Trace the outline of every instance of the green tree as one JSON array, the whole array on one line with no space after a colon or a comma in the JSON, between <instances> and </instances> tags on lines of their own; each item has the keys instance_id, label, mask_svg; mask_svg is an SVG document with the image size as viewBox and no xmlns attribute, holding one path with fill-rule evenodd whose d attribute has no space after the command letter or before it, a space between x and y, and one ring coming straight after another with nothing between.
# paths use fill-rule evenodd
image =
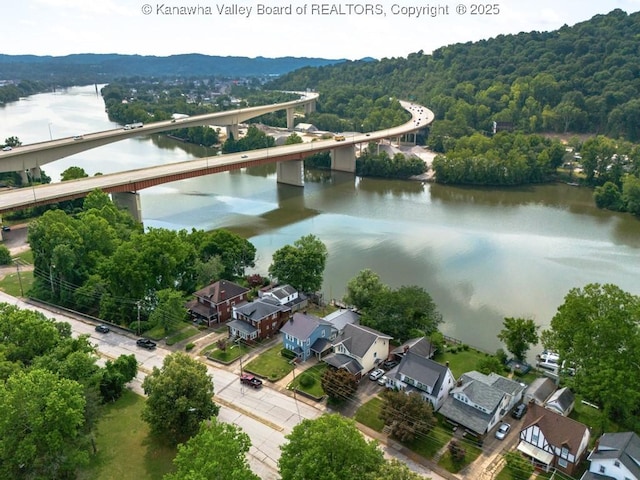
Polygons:
<instances>
[{"instance_id":1,"label":"green tree","mask_svg":"<svg viewBox=\"0 0 640 480\"><path fill-rule=\"evenodd\" d=\"M287 137L285 141L285 145L298 144L304 143L303 142L303 140L297 133L293 132L292 134Z\"/></svg>"},{"instance_id":2,"label":"green tree","mask_svg":"<svg viewBox=\"0 0 640 480\"><path fill-rule=\"evenodd\" d=\"M308 293L318 291L321 286L328 253L325 245L315 235L306 235L295 241L293 245L286 245L273 254L272 263L269 268L269 274L277 279L281 283L289 284L300 291Z\"/></svg>"},{"instance_id":3,"label":"green tree","mask_svg":"<svg viewBox=\"0 0 640 480\"><path fill-rule=\"evenodd\" d=\"M357 390L358 383L356 377L345 369L341 369L327 368L321 378L321 385L323 390L333 402L343 402L352 398Z\"/></svg>"},{"instance_id":4,"label":"green tree","mask_svg":"<svg viewBox=\"0 0 640 480\"><path fill-rule=\"evenodd\" d=\"M496 373L501 374L504 369L504 364L495 356L491 355L487 355L478 361L476 366L476 370L488 376L491 373Z\"/></svg>"},{"instance_id":5,"label":"green tree","mask_svg":"<svg viewBox=\"0 0 640 480\"><path fill-rule=\"evenodd\" d=\"M607 180L604 185L596 187L594 194L594 199L597 207L617 211L623 210L623 204L621 192L617 185Z\"/></svg>"},{"instance_id":6,"label":"green tree","mask_svg":"<svg viewBox=\"0 0 640 480\"><path fill-rule=\"evenodd\" d=\"M622 191L622 199L627 211L635 215L640 215L640 179L639 179L633 175L626 175L623 180Z\"/></svg>"},{"instance_id":7,"label":"green tree","mask_svg":"<svg viewBox=\"0 0 640 480\"><path fill-rule=\"evenodd\" d=\"M134 354L130 355L121 355L115 361L107 360L105 367L102 372L102 377L100 383L100 391L103 402L112 402L120 398L124 390L124 385L134 379L138 371L137 361Z\"/></svg>"},{"instance_id":8,"label":"green tree","mask_svg":"<svg viewBox=\"0 0 640 480\"><path fill-rule=\"evenodd\" d=\"M346 294L343 300L348 305L352 305L358 309L363 310L370 306L379 294L387 290L387 286L382 283L378 274L369 269L366 269L359 272L357 276L353 278L347 283Z\"/></svg>"},{"instance_id":9,"label":"green tree","mask_svg":"<svg viewBox=\"0 0 640 480\"><path fill-rule=\"evenodd\" d=\"M176 330L187 317L186 311L184 307L184 297L181 292L170 288L161 290L157 292L157 305L153 310L149 316L149 321L151 325L161 325L164 329L166 335Z\"/></svg>"},{"instance_id":10,"label":"green tree","mask_svg":"<svg viewBox=\"0 0 640 480\"><path fill-rule=\"evenodd\" d=\"M199 432L185 443L179 445L177 454L173 461L177 471L164 475L163 480L259 480L259 477L252 472L247 462L246 455L251 445L250 437L235 425L220 422L215 418L201 422Z\"/></svg>"},{"instance_id":11,"label":"green tree","mask_svg":"<svg viewBox=\"0 0 640 480\"><path fill-rule=\"evenodd\" d=\"M508 351L512 353L516 360L520 361L524 361L527 353L531 346L538 343L538 327L532 319L516 318L509 317L503 319L503 328L497 336L506 346Z\"/></svg>"},{"instance_id":12,"label":"green tree","mask_svg":"<svg viewBox=\"0 0 640 480\"><path fill-rule=\"evenodd\" d=\"M75 381L60 378L55 374L44 370L35 369L14 374L6 382L0 384L0 471L0 477L8 479L62 479L73 478L76 469L88 462L88 452L82 431L84 423L85 399L82 386Z\"/></svg>"},{"instance_id":13,"label":"green tree","mask_svg":"<svg viewBox=\"0 0 640 480\"><path fill-rule=\"evenodd\" d=\"M223 278L231 280L239 276L243 276L246 268L254 267L256 251L255 247L252 243L238 235L225 229L219 229L211 232L195 231L191 233L191 240L194 244L202 262L210 262L213 258L218 257L224 267Z\"/></svg>"},{"instance_id":14,"label":"green tree","mask_svg":"<svg viewBox=\"0 0 640 480\"><path fill-rule=\"evenodd\" d=\"M422 287L414 286L403 286L396 290L382 290L374 298L371 306L365 310L360 322L366 326L385 333L391 336L400 343L409 339L412 331L420 330L427 336L431 335L442 321L440 313L436 310L436 306L431 297Z\"/></svg>"},{"instance_id":15,"label":"green tree","mask_svg":"<svg viewBox=\"0 0 640 480\"><path fill-rule=\"evenodd\" d=\"M544 346L558 352L562 361L566 361L575 368L575 376L566 379L567 383L587 399L600 405L607 417L629 428L639 428L637 419L640 412L640 377L639 373L640 343L640 331L637 324L640 313L640 298L622 290L617 286L610 284L589 284L584 287L570 290L550 323L550 329L543 331L542 338Z\"/></svg>"},{"instance_id":16,"label":"green tree","mask_svg":"<svg viewBox=\"0 0 640 480\"><path fill-rule=\"evenodd\" d=\"M392 460L384 462L378 471L373 472L365 477L365 480L430 480L430 477L425 477L417 473L412 472L405 464L393 458Z\"/></svg>"},{"instance_id":17,"label":"green tree","mask_svg":"<svg viewBox=\"0 0 640 480\"><path fill-rule=\"evenodd\" d=\"M436 420L433 413L432 405L424 400L421 395L415 392L407 394L402 391L385 391L383 394L383 405L380 413L380 417L385 423L391 427L391 433L394 437L403 442L410 442L417 438L427 435L436 426Z\"/></svg>"},{"instance_id":18,"label":"green tree","mask_svg":"<svg viewBox=\"0 0 640 480\"><path fill-rule=\"evenodd\" d=\"M76 179L85 178L89 176L82 167L72 166L64 170L61 174L61 181L67 181Z\"/></svg>"},{"instance_id":19,"label":"green tree","mask_svg":"<svg viewBox=\"0 0 640 480\"><path fill-rule=\"evenodd\" d=\"M287 442L281 448L281 454L278 464L282 480L295 480L299 479L312 480L351 480L363 477L379 470L384 462L382 452L373 441L367 442L351 420L336 414L322 416L313 420L305 419L293 428L292 432L286 436Z\"/></svg>"},{"instance_id":20,"label":"green tree","mask_svg":"<svg viewBox=\"0 0 640 480\"><path fill-rule=\"evenodd\" d=\"M12 260L11 254L8 248L4 245L0 245L0 265L7 265L11 264Z\"/></svg>"},{"instance_id":21,"label":"green tree","mask_svg":"<svg viewBox=\"0 0 640 480\"><path fill-rule=\"evenodd\" d=\"M161 370L154 366L152 373L146 377L142 385L144 391L148 398L141 416L149 425L153 434L165 437L169 441L178 443L191 437L198 431L200 422L218 414L219 407L211 400L214 392L212 380L207 373L206 366L185 354L178 352L165 357Z\"/></svg>"}]
</instances>

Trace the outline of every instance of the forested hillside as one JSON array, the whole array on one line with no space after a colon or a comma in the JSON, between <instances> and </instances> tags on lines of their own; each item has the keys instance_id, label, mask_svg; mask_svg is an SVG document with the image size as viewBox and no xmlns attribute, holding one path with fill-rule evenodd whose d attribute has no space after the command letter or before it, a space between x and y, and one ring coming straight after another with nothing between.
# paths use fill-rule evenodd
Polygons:
<instances>
[{"instance_id":1,"label":"forested hillside","mask_svg":"<svg viewBox=\"0 0 640 480\"><path fill-rule=\"evenodd\" d=\"M516 130L527 133L548 132L596 133L634 141L640 140L640 12L628 14L618 9L606 15L595 16L591 20L551 32L533 32L501 36L475 43L457 44L440 48L429 55L419 51L404 58L394 58L371 62L350 62L317 68L305 68L276 79L270 86L275 89L317 89L321 94L320 110L348 117L359 110L363 101L390 95L412 99L430 107L436 114L437 121L431 130L429 144L437 150L443 151L442 138L466 136L474 131L491 132L494 121L505 122Z\"/></svg>"}]
</instances>

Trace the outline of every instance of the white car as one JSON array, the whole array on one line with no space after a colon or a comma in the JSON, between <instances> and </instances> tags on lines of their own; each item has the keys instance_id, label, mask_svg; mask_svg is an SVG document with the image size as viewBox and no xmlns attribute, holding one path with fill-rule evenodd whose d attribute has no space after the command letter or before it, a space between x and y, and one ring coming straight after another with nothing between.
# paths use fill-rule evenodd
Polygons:
<instances>
[{"instance_id":1,"label":"white car","mask_svg":"<svg viewBox=\"0 0 640 480\"><path fill-rule=\"evenodd\" d=\"M382 377L385 373L385 371L381 369L375 369L374 371L370 373L369 378L370 380L375 381L376 381Z\"/></svg>"},{"instance_id":2,"label":"white car","mask_svg":"<svg viewBox=\"0 0 640 480\"><path fill-rule=\"evenodd\" d=\"M496 431L495 436L497 439L502 440L504 439L510 430L510 425L507 423L502 422Z\"/></svg>"},{"instance_id":3,"label":"white car","mask_svg":"<svg viewBox=\"0 0 640 480\"><path fill-rule=\"evenodd\" d=\"M380 386L384 386L387 384L388 378L386 375L384 375L378 379L377 382Z\"/></svg>"},{"instance_id":4,"label":"white car","mask_svg":"<svg viewBox=\"0 0 640 480\"><path fill-rule=\"evenodd\" d=\"M11 151L12 149L12 147L10 146L6 146L2 148L2 151Z\"/></svg>"}]
</instances>

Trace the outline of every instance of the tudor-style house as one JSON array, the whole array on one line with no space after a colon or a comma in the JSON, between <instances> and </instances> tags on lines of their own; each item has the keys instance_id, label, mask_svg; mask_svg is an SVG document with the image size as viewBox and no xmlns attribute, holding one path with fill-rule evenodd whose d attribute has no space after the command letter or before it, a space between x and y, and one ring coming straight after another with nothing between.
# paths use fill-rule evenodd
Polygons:
<instances>
[{"instance_id":1,"label":"tudor-style house","mask_svg":"<svg viewBox=\"0 0 640 480\"><path fill-rule=\"evenodd\" d=\"M232 317L232 311L233 307L246 301L249 290L228 280L220 280L209 285L193 293L195 298L187 303L186 307L193 321L199 322L208 326L225 322Z\"/></svg>"},{"instance_id":2,"label":"tudor-style house","mask_svg":"<svg viewBox=\"0 0 640 480\"><path fill-rule=\"evenodd\" d=\"M587 426L581 423L533 403L531 403L523 421L520 433L520 442L517 448L522 453L538 468L548 472L551 468L556 468L569 475L573 475L578 465L585 458L590 437L590 432Z\"/></svg>"}]
</instances>

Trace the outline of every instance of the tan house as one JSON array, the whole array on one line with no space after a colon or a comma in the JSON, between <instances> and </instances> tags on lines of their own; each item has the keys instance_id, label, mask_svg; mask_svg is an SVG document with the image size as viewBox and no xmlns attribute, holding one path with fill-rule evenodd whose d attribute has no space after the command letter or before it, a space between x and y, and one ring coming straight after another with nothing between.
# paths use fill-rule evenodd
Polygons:
<instances>
[{"instance_id":1,"label":"tan house","mask_svg":"<svg viewBox=\"0 0 640 480\"><path fill-rule=\"evenodd\" d=\"M220 280L203 288L193 293L195 298L187 303L186 307L193 321L210 326L228 321L232 316L232 309L236 305L247 301L248 289L227 280Z\"/></svg>"}]
</instances>

